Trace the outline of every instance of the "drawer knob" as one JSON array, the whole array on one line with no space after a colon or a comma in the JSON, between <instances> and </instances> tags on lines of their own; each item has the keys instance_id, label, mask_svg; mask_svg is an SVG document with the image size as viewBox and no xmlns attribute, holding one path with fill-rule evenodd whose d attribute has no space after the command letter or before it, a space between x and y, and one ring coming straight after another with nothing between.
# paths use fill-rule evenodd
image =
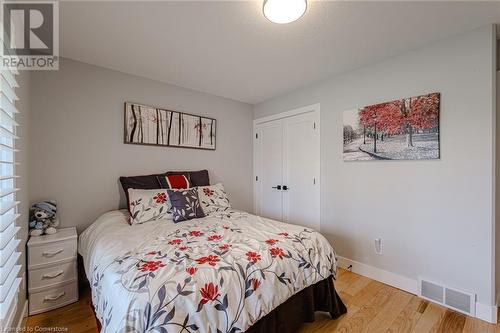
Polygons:
<instances>
[{"instance_id":1,"label":"drawer knob","mask_svg":"<svg viewBox=\"0 0 500 333\"><path fill-rule=\"evenodd\" d=\"M46 251L42 253L43 256L48 257L52 257L62 252L64 250L62 249L56 249L58 250L50 251Z\"/></svg>"},{"instance_id":2,"label":"drawer knob","mask_svg":"<svg viewBox=\"0 0 500 333\"><path fill-rule=\"evenodd\" d=\"M61 292L60 294L53 296L45 296L44 301L54 301L64 296L65 294L65 292Z\"/></svg>"},{"instance_id":3,"label":"drawer knob","mask_svg":"<svg viewBox=\"0 0 500 333\"><path fill-rule=\"evenodd\" d=\"M46 278L50 279L55 278L63 274L65 272L62 270L54 273L50 273L44 274L43 273L42 278Z\"/></svg>"}]
</instances>

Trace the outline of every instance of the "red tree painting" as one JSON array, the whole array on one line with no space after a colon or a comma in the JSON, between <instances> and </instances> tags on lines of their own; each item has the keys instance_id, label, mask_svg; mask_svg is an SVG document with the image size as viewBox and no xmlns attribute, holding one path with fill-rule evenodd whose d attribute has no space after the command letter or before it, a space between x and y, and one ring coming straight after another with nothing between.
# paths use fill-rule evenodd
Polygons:
<instances>
[{"instance_id":1,"label":"red tree painting","mask_svg":"<svg viewBox=\"0 0 500 333\"><path fill-rule=\"evenodd\" d=\"M418 96L367 106L357 110L344 112L344 133L349 129L349 135L344 134L344 160L373 159L426 159L439 158L439 118L440 96L439 92ZM356 112L357 122L355 117L352 112Z\"/></svg>"}]
</instances>

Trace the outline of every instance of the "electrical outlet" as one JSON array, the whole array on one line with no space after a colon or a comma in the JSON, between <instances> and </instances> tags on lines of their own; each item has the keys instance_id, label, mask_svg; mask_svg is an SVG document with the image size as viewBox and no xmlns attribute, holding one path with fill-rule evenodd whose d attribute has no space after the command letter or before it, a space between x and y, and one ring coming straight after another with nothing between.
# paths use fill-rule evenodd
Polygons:
<instances>
[{"instance_id":1,"label":"electrical outlet","mask_svg":"<svg viewBox=\"0 0 500 333\"><path fill-rule=\"evenodd\" d=\"M376 238L374 239L375 253L381 255L383 251L382 244L382 239L380 238Z\"/></svg>"}]
</instances>

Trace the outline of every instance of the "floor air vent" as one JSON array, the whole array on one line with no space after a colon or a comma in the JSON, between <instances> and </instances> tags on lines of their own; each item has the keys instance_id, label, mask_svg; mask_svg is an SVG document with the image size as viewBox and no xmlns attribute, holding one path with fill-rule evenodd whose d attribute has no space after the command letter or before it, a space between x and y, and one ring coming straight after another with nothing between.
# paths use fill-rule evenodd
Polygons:
<instances>
[{"instance_id":1,"label":"floor air vent","mask_svg":"<svg viewBox=\"0 0 500 333\"><path fill-rule=\"evenodd\" d=\"M457 290L432 282L425 280L419 280L419 296L430 301L437 303L457 311L471 316L475 316L475 294Z\"/></svg>"},{"instance_id":2,"label":"floor air vent","mask_svg":"<svg viewBox=\"0 0 500 333\"><path fill-rule=\"evenodd\" d=\"M435 302L443 304L444 302L444 288L441 286L428 281L422 280L421 281L421 296Z\"/></svg>"}]
</instances>

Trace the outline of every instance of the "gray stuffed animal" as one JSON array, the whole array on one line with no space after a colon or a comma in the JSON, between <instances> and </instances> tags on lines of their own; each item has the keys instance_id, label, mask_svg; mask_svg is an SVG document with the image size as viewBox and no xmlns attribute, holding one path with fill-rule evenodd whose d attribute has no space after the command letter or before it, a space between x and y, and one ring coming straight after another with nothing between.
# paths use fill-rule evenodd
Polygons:
<instances>
[{"instance_id":1,"label":"gray stuffed animal","mask_svg":"<svg viewBox=\"0 0 500 333\"><path fill-rule=\"evenodd\" d=\"M44 201L33 204L30 209L30 223L29 221L30 235L33 236L39 236L45 234L49 235L57 232L56 228L59 224L59 221L56 215L57 213L57 205L56 201L48 200L49 201Z\"/></svg>"}]
</instances>

